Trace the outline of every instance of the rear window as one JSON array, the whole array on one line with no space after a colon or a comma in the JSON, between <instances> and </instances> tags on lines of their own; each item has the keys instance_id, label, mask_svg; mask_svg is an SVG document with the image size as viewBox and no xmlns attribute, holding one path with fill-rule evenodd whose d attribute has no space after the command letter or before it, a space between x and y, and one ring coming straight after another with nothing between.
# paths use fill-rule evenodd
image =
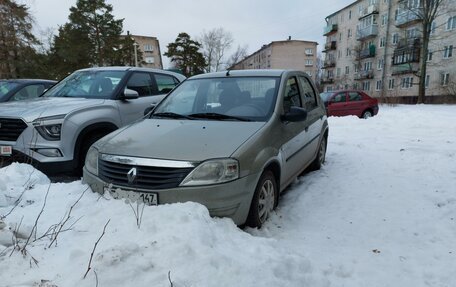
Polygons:
<instances>
[{"instance_id":1,"label":"rear window","mask_svg":"<svg viewBox=\"0 0 456 287\"><path fill-rule=\"evenodd\" d=\"M327 102L329 98L330 98L333 93L331 92L322 92L324 93L320 93L320 95L321 99L325 102Z\"/></svg>"}]
</instances>

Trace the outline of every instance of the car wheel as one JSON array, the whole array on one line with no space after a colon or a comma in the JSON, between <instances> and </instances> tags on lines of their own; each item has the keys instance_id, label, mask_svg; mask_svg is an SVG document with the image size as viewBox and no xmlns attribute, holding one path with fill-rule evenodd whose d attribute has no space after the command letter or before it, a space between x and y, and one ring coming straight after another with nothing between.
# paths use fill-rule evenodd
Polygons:
<instances>
[{"instance_id":1,"label":"car wheel","mask_svg":"<svg viewBox=\"0 0 456 287\"><path fill-rule=\"evenodd\" d=\"M276 179L274 175L271 171L267 170L262 175L258 183L252 200L248 217L246 224L251 227L256 227L260 228L263 224L268 218L277 205L278 199L278 192L277 183Z\"/></svg>"},{"instance_id":2,"label":"car wheel","mask_svg":"<svg viewBox=\"0 0 456 287\"><path fill-rule=\"evenodd\" d=\"M325 137L323 137L320 143L319 149L316 157L310 166L309 170L311 171L318 170L321 168L325 161L326 155L327 142L327 138Z\"/></svg>"},{"instance_id":3,"label":"car wheel","mask_svg":"<svg viewBox=\"0 0 456 287\"><path fill-rule=\"evenodd\" d=\"M96 133L98 134L94 134L86 139L82 144L81 148L79 152L79 156L77 159L77 167L75 171L75 175L80 176L82 175L82 169L85 163L85 161L86 155L91 145L104 136L104 134L102 134Z\"/></svg>"},{"instance_id":4,"label":"car wheel","mask_svg":"<svg viewBox=\"0 0 456 287\"><path fill-rule=\"evenodd\" d=\"M373 116L372 112L368 110L367 110L363 112L362 117L362 118L367 119Z\"/></svg>"}]
</instances>

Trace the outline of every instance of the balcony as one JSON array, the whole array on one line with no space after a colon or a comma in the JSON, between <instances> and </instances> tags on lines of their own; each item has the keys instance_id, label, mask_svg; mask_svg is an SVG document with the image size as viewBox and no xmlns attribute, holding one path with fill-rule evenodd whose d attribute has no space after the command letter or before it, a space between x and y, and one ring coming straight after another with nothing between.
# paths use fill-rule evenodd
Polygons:
<instances>
[{"instance_id":1,"label":"balcony","mask_svg":"<svg viewBox=\"0 0 456 287\"><path fill-rule=\"evenodd\" d=\"M377 24L373 24L366 27L360 28L358 25L357 34L357 40L361 41L369 38L376 37L378 34L378 26Z\"/></svg>"},{"instance_id":2,"label":"balcony","mask_svg":"<svg viewBox=\"0 0 456 287\"><path fill-rule=\"evenodd\" d=\"M372 69L370 70L365 70L359 71L359 72L355 74L354 80L360 80L369 79L373 79L374 75L373 76L373 71Z\"/></svg>"},{"instance_id":3,"label":"balcony","mask_svg":"<svg viewBox=\"0 0 456 287\"><path fill-rule=\"evenodd\" d=\"M328 26L324 28L324 32L323 36L327 36L333 33L337 32L338 28L338 25L336 24L329 24Z\"/></svg>"},{"instance_id":4,"label":"balcony","mask_svg":"<svg viewBox=\"0 0 456 287\"><path fill-rule=\"evenodd\" d=\"M419 68L419 63L407 63L398 65L392 67L392 75L412 74L414 74L418 72Z\"/></svg>"},{"instance_id":5,"label":"balcony","mask_svg":"<svg viewBox=\"0 0 456 287\"><path fill-rule=\"evenodd\" d=\"M357 56L357 60L358 60L375 57L376 53L376 47L373 45L372 44L369 48L361 50Z\"/></svg>"},{"instance_id":6,"label":"balcony","mask_svg":"<svg viewBox=\"0 0 456 287\"><path fill-rule=\"evenodd\" d=\"M337 42L336 41L333 41L326 43L324 47L324 49L325 50L321 51L325 53L331 50L336 50L337 46Z\"/></svg>"},{"instance_id":7,"label":"balcony","mask_svg":"<svg viewBox=\"0 0 456 287\"><path fill-rule=\"evenodd\" d=\"M321 80L321 84L333 84L334 82L334 78L330 76L326 76L328 77L323 77Z\"/></svg>"},{"instance_id":8,"label":"balcony","mask_svg":"<svg viewBox=\"0 0 456 287\"><path fill-rule=\"evenodd\" d=\"M336 66L336 64L335 60L325 60L323 64L323 68L322 66L323 69L332 68Z\"/></svg>"},{"instance_id":9,"label":"balcony","mask_svg":"<svg viewBox=\"0 0 456 287\"><path fill-rule=\"evenodd\" d=\"M416 8L413 10L405 10L398 14L397 18L395 23L396 27L401 28L414 24L422 20L420 14L421 16L421 8Z\"/></svg>"},{"instance_id":10,"label":"balcony","mask_svg":"<svg viewBox=\"0 0 456 287\"><path fill-rule=\"evenodd\" d=\"M399 40L396 47L398 49L409 48L416 47L420 47L421 45L421 37L416 37L414 38L405 38L399 39Z\"/></svg>"},{"instance_id":11,"label":"balcony","mask_svg":"<svg viewBox=\"0 0 456 287\"><path fill-rule=\"evenodd\" d=\"M361 19L370 15L374 14L378 14L379 12L379 4L377 3L375 4L370 5L362 10L359 15L359 19Z\"/></svg>"}]
</instances>

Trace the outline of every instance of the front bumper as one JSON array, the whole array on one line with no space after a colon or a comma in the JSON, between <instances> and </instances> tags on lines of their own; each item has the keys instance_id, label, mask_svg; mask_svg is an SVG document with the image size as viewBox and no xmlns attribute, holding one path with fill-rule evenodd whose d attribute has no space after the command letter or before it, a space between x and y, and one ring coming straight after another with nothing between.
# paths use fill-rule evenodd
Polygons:
<instances>
[{"instance_id":1,"label":"front bumper","mask_svg":"<svg viewBox=\"0 0 456 287\"><path fill-rule=\"evenodd\" d=\"M158 204L174 203L191 201L205 205L208 209L211 216L222 217L228 217L232 219L236 225L240 225L244 224L248 215L252 198L259 178L259 174L253 174L231 182L209 186L189 187L180 187L168 189L154 190L134 189L140 192L145 192L156 193L158 196ZM89 185L93 191L102 194L104 193L104 189L108 184L89 172L84 166L83 171L83 181ZM125 186L112 186L115 188L117 187L126 190L133 188Z\"/></svg>"},{"instance_id":2,"label":"front bumper","mask_svg":"<svg viewBox=\"0 0 456 287\"><path fill-rule=\"evenodd\" d=\"M41 162L27 155L17 151L13 149L13 154L10 156L0 156L0 168L8 165L14 162L26 163L34 166L34 167L47 175L51 175L70 173L74 173L74 166L73 161L45 162Z\"/></svg>"}]
</instances>

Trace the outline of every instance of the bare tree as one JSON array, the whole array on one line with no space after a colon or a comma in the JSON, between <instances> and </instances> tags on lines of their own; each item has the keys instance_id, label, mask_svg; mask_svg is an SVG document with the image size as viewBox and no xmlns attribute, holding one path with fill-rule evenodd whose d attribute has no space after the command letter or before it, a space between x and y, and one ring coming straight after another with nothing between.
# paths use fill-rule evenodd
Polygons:
<instances>
[{"instance_id":1,"label":"bare tree","mask_svg":"<svg viewBox=\"0 0 456 287\"><path fill-rule=\"evenodd\" d=\"M425 102L425 87L427 68L427 59L429 51L429 43L432 30L432 24L439 15L445 10L443 6L447 0L421 0L418 5L413 1L401 0L399 4L402 10L407 11L409 15L414 16L421 21L422 36L421 47L420 62L419 75L418 73L419 81L418 97L417 102L419 104Z\"/></svg>"},{"instance_id":2,"label":"bare tree","mask_svg":"<svg viewBox=\"0 0 456 287\"><path fill-rule=\"evenodd\" d=\"M228 68L231 67L245 58L248 54L248 46L246 45L242 46L238 45L237 49L235 51L231 56L227 62L227 66Z\"/></svg>"},{"instance_id":3,"label":"bare tree","mask_svg":"<svg viewBox=\"0 0 456 287\"><path fill-rule=\"evenodd\" d=\"M215 28L207 32L203 32L200 41L202 45L202 52L206 60L207 65L206 68L206 72L218 71L223 69L223 60L226 52L231 46L233 42L233 38L231 33L227 31L220 27L221 28Z\"/></svg>"}]
</instances>

